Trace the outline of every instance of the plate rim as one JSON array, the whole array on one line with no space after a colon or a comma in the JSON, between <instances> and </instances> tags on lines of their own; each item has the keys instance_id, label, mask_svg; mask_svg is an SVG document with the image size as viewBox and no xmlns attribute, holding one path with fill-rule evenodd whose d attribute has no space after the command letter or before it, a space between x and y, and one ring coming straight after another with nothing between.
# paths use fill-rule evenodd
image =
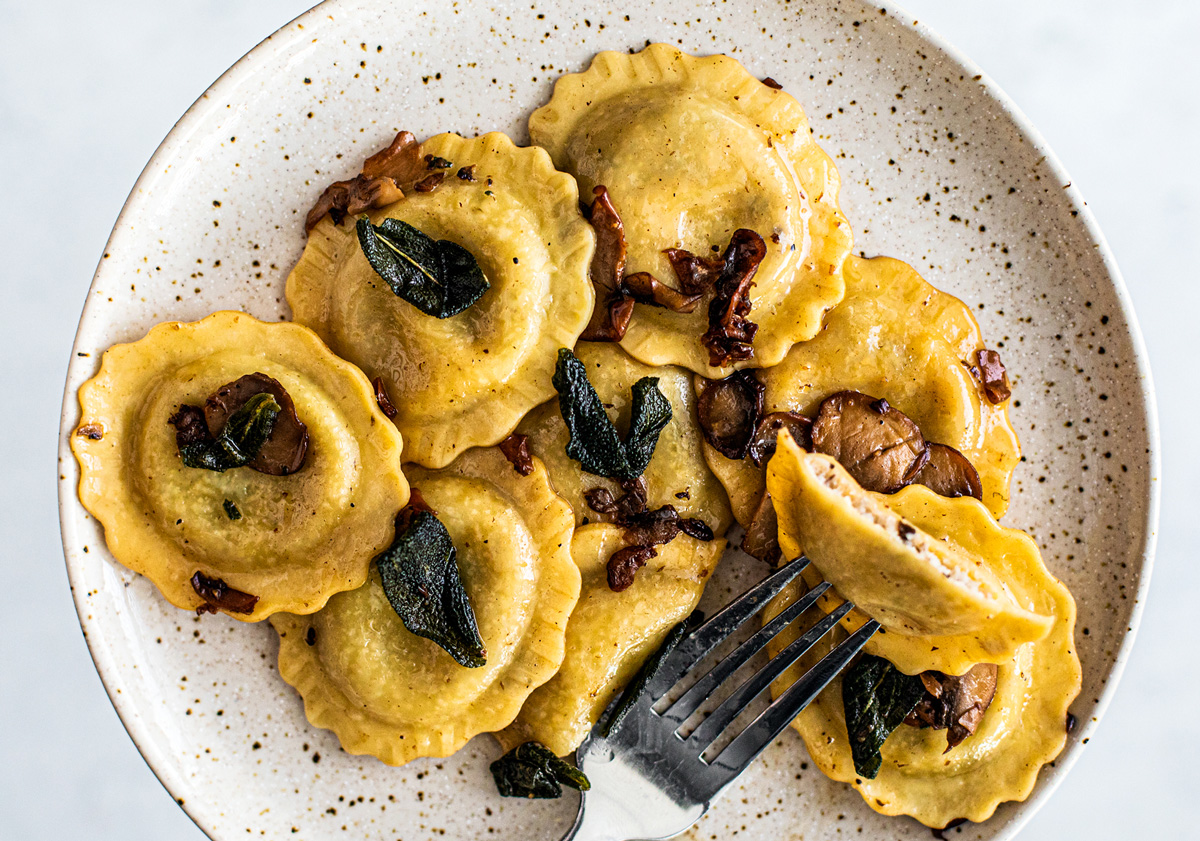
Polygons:
<instances>
[{"instance_id":1,"label":"plate rim","mask_svg":"<svg viewBox=\"0 0 1200 841\"><path fill-rule=\"evenodd\" d=\"M1109 677L1094 706L1090 719L1077 730L1074 742L1067 745L1045 785L1020 804L1012 820L993 838L1002 841L1014 838L1050 798L1083 753L1083 749L1107 711L1129 661L1145 609L1156 554L1161 504L1161 438L1156 393L1144 338L1125 280L1107 241L1087 203L1049 144L1012 98L964 52L931 27L907 12L901 4L876 0L858 0L913 31L966 71L1009 117L1024 140L1044 158L1045 165L1065 186L1065 193L1105 267L1128 331L1141 388L1142 410L1146 422L1148 495L1137 587L1126 630L1112 662ZM80 626L92 660L108 698L136 749L165 790L203 833L216 840L219 827L176 793L186 787L133 705L110 645L88 625L86 595L76 554L79 541L75 523L82 507L78 497L78 469L69 443L79 415L78 391L71 388L80 365L80 329L92 306L92 293L105 267L102 255L88 288L72 344L61 407L58 455L58 500L60 532L70 588ZM106 255L141 192L164 173L163 160L190 137L196 123L220 102L225 89L241 83L259 59L310 38L317 28L306 28L311 21L325 16L343 0L325 0L281 25L238 59L194 100L158 145L130 189L101 253Z\"/></svg>"}]
</instances>

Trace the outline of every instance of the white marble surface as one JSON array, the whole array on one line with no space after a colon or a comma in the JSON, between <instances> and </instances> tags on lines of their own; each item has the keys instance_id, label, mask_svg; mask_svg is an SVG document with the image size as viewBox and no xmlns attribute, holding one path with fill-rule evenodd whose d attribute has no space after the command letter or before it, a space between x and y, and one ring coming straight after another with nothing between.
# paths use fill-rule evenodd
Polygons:
<instances>
[{"instance_id":1,"label":"white marble surface","mask_svg":"<svg viewBox=\"0 0 1200 841\"><path fill-rule=\"evenodd\" d=\"M61 385L76 320L94 265L127 191L162 136L208 83L262 37L307 7L304 0L196 0L37 4L0 0L0 173L4 305L0 310L0 332L7 340L0 376L7 399L0 406L0 514L5 582L0 610L0 721L6 723L0 765L0 839L202 839L201 834L163 791L122 729L93 670L76 622L60 553L53 476ZM1045 136L1088 199L1123 269L1143 327L1159 387L1164 473L1163 517L1155 575L1137 649L1106 719L1068 779L1021 836L1026 839L1194 836L1194 794L1186 791L1200 747L1200 727L1192 713L1200 686L1200 664L1186 643L1200 572L1193 559L1200 539L1199 490L1185 478L1200 471L1200 456L1184 442L1200 383L1191 359L1200 294L1189 260L1200 221L1200 96L1196 89L1200 5L1190 0L1149 0L1136 4L1106 0L1010 0L1004 4L909 0L908 10L966 52L1008 92Z\"/></svg>"}]
</instances>

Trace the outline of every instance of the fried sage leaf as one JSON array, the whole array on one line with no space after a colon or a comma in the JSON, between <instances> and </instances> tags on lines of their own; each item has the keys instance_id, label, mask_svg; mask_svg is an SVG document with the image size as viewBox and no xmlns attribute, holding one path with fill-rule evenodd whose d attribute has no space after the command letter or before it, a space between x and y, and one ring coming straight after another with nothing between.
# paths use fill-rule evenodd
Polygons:
<instances>
[{"instance_id":1,"label":"fried sage leaf","mask_svg":"<svg viewBox=\"0 0 1200 841\"><path fill-rule=\"evenodd\" d=\"M181 458L185 466L221 472L246 465L254 458L270 436L282 408L269 392L255 394L227 419L219 435L214 439L208 433L202 410L197 407L184 406L169 420L177 429L176 438Z\"/></svg>"},{"instance_id":2,"label":"fried sage leaf","mask_svg":"<svg viewBox=\"0 0 1200 841\"><path fill-rule=\"evenodd\" d=\"M446 527L431 512L420 510L413 513L406 528L400 529L393 544L375 559L387 598L407 629L414 634L432 640L463 666L473 668L485 665L487 656L470 601L460 580L455 548Z\"/></svg>"},{"instance_id":3,"label":"fried sage leaf","mask_svg":"<svg viewBox=\"0 0 1200 841\"><path fill-rule=\"evenodd\" d=\"M668 655L677 647L683 636L703 622L705 616L699 611L694 611L690 616L672 627L657 650L647 658L619 697L604 724L601 733L606 738L618 729L629 712L661 669Z\"/></svg>"},{"instance_id":4,"label":"fried sage leaf","mask_svg":"<svg viewBox=\"0 0 1200 841\"><path fill-rule=\"evenodd\" d=\"M566 450L567 456L579 461L583 470L592 474L622 481L634 481L643 473L651 458L660 433L672 415L671 405L658 388L658 377L644 377L633 385L629 434L623 442L588 379L585 366L568 348L559 350L558 360L552 382L559 395L560 410L570 435Z\"/></svg>"},{"instance_id":5,"label":"fried sage leaf","mask_svg":"<svg viewBox=\"0 0 1200 841\"><path fill-rule=\"evenodd\" d=\"M561 797L563 784L583 792L590 789L590 783L584 773L569 762L560 758L539 742L529 741L518 746L490 765L490 769L500 794L506 797L517 797L551 799Z\"/></svg>"},{"instance_id":6,"label":"fried sage leaf","mask_svg":"<svg viewBox=\"0 0 1200 841\"><path fill-rule=\"evenodd\" d=\"M360 217L356 225L356 232L363 252L373 269L389 286L395 294L429 315L439 318L448 318L461 312L476 302L490 286L474 256L462 246L447 240L435 240L417 229L397 219L387 218L378 226L372 225L366 217Z\"/></svg>"},{"instance_id":7,"label":"fried sage leaf","mask_svg":"<svg viewBox=\"0 0 1200 841\"><path fill-rule=\"evenodd\" d=\"M926 694L925 688L919 677L905 675L885 659L869 655L864 655L844 673L842 684L843 703L847 728L856 773L867 779L875 779L882 763L880 749L890 734L904 721Z\"/></svg>"}]
</instances>

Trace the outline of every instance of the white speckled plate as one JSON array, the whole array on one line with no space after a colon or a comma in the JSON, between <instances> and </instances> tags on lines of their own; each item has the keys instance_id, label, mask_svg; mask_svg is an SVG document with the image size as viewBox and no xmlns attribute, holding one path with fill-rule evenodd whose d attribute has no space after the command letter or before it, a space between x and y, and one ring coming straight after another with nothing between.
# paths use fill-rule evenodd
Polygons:
<instances>
[{"instance_id":1,"label":"white speckled plate","mask_svg":"<svg viewBox=\"0 0 1200 841\"><path fill-rule=\"evenodd\" d=\"M775 77L804 104L821 143L842 170L844 207L857 233L856 251L903 257L939 286L973 304L988 341L1000 347L1016 382L1012 414L1027 454L1014 481L1014 503L1005 521L1035 533L1053 571L1067 582L1079 602L1078 645L1084 669L1083 691L1073 709L1080 723L1055 767L1045 769L1029 803L1003 806L987 824L960 828L960 838L1010 838L1080 754L1122 668L1146 591L1158 508L1157 432L1146 355L1117 269L1080 195L1029 124L975 66L905 15L856 0L704 4L682 0L656 0L603 10L582 0L461 2L414 0L386 8L375 0L330 0L272 35L224 75L183 117L143 172L115 227L85 305L66 386L60 461L61 516L66 557L81 623L110 697L141 752L177 800L212 838L393 839L462 838L557 839L573 817L575 802L509 802L496 796L486 766L499 750L484 736L452 758L394 768L341 752L334 737L306 724L299 699L275 672L276 640L271 628L175 610L148 583L112 562L100 529L76 499L77 469L67 444L79 413L74 394L111 343L136 339L161 320L195 320L218 308L241 308L263 318L287 318L283 278L303 247L303 215L327 181L348 176L402 127L416 133L505 131L525 142L525 122L560 73L583 68L595 51L669 41L695 53L732 53L758 75ZM822 839L862 832L864 837L929 838L915 821L878 817L851 791L808 767L801 742L789 729L693 832L695 838ZM720 574L710 594L720 600L742 584L736 568Z\"/></svg>"}]
</instances>

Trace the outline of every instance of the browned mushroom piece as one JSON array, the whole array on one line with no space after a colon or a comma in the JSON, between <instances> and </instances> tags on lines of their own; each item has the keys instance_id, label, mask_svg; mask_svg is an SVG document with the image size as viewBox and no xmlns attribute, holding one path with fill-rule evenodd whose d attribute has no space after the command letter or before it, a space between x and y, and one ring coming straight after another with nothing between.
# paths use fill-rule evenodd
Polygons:
<instances>
[{"instance_id":1,"label":"browned mushroom piece","mask_svg":"<svg viewBox=\"0 0 1200 841\"><path fill-rule=\"evenodd\" d=\"M280 476L294 473L302 467L307 453L308 429L298 416L293 401L279 382L259 371L242 377L220 388L206 399L203 411L209 433L215 437L219 435L229 417L254 396L261 393L270 393L281 409L270 436L247 466L261 473Z\"/></svg>"},{"instance_id":2,"label":"browned mushroom piece","mask_svg":"<svg viewBox=\"0 0 1200 841\"><path fill-rule=\"evenodd\" d=\"M204 604L197 609L197 613L215 613L221 610L229 613L248 614L252 613L259 597L233 588L221 579L209 577L198 571L191 578L192 589L204 600Z\"/></svg>"},{"instance_id":3,"label":"browned mushroom piece","mask_svg":"<svg viewBox=\"0 0 1200 841\"><path fill-rule=\"evenodd\" d=\"M713 288L720 277L725 267L724 257L710 258L700 257L687 250L679 248L670 248L663 251L669 262L679 282L681 291L686 295L702 294Z\"/></svg>"},{"instance_id":4,"label":"browned mushroom piece","mask_svg":"<svg viewBox=\"0 0 1200 841\"><path fill-rule=\"evenodd\" d=\"M976 354L977 372L986 397L991 404L998 404L1008 399L1012 395L1005 367L1002 362L998 351L987 349L980 349Z\"/></svg>"},{"instance_id":5,"label":"browned mushroom piece","mask_svg":"<svg viewBox=\"0 0 1200 841\"><path fill-rule=\"evenodd\" d=\"M765 242L760 235L750 229L737 229L724 253L724 267L715 285L715 294L709 306L709 328L701 338L701 342L709 351L709 363L714 367L725 367L736 361L743 361L753 357L752 342L759 326L749 319L752 306L749 295L757 269L767 253Z\"/></svg>"},{"instance_id":6,"label":"browned mushroom piece","mask_svg":"<svg viewBox=\"0 0 1200 841\"><path fill-rule=\"evenodd\" d=\"M927 693L905 720L906 724L923 728L947 729L947 752L975 732L994 697L997 685L998 667L993 664L977 664L961 676L946 675L937 671L926 671L919 675Z\"/></svg>"},{"instance_id":7,"label":"browned mushroom piece","mask_svg":"<svg viewBox=\"0 0 1200 841\"><path fill-rule=\"evenodd\" d=\"M940 495L947 497L971 496L978 500L982 500L982 486L979 474L969 460L959 451L946 445L932 443L927 445L928 460L913 477L912 483L924 485Z\"/></svg>"},{"instance_id":8,"label":"browned mushroom piece","mask_svg":"<svg viewBox=\"0 0 1200 841\"><path fill-rule=\"evenodd\" d=\"M585 213L596 235L596 246L589 271L591 281L595 290L595 303L591 319L579 338L586 341L620 341L624 336L633 312L634 302L623 282L627 248L622 222L604 186L599 184L593 191L595 198Z\"/></svg>"},{"instance_id":9,"label":"browned mushroom piece","mask_svg":"<svg viewBox=\"0 0 1200 841\"><path fill-rule=\"evenodd\" d=\"M812 428L813 451L828 455L838 460L864 489L882 493L892 493L909 483L927 458L926 445L919 428L910 418L881 399L853 391L843 391L826 398L821 404Z\"/></svg>"},{"instance_id":10,"label":"browned mushroom piece","mask_svg":"<svg viewBox=\"0 0 1200 841\"><path fill-rule=\"evenodd\" d=\"M706 441L725 457L736 460L746 456L762 412L765 388L752 371L740 371L724 379L707 382L697 401L699 423Z\"/></svg>"},{"instance_id":11,"label":"browned mushroom piece","mask_svg":"<svg viewBox=\"0 0 1200 841\"><path fill-rule=\"evenodd\" d=\"M345 217L388 205L404 197L404 188L425 177L426 169L419 153L419 144L410 132L400 131L387 148L368 158L364 163L361 173L350 180L334 182L327 187L307 215L305 225L307 232L317 225L326 214L331 216L335 224L340 224Z\"/></svg>"},{"instance_id":12,"label":"browned mushroom piece","mask_svg":"<svg viewBox=\"0 0 1200 841\"><path fill-rule=\"evenodd\" d=\"M630 546L617 551L610 557L606 567L606 574L608 585L612 591L620 592L632 585L637 571L652 558L657 556L657 552L652 546Z\"/></svg>"},{"instance_id":13,"label":"browned mushroom piece","mask_svg":"<svg viewBox=\"0 0 1200 841\"><path fill-rule=\"evenodd\" d=\"M635 301L656 306L680 313L692 313L696 308L703 296L699 293L689 295L668 286L646 271L624 276L624 284Z\"/></svg>"},{"instance_id":14,"label":"browned mushroom piece","mask_svg":"<svg viewBox=\"0 0 1200 841\"><path fill-rule=\"evenodd\" d=\"M764 416L759 420L747 449L747 455L756 466L763 467L776 450L779 433L786 430L798 446L806 450L812 450L811 432L813 424L813 420L794 412L774 412Z\"/></svg>"},{"instance_id":15,"label":"browned mushroom piece","mask_svg":"<svg viewBox=\"0 0 1200 841\"><path fill-rule=\"evenodd\" d=\"M764 491L749 523L746 528L741 548L746 553L758 559L774 565L782 558L782 552L778 542L778 521L770 494Z\"/></svg>"},{"instance_id":16,"label":"browned mushroom piece","mask_svg":"<svg viewBox=\"0 0 1200 841\"><path fill-rule=\"evenodd\" d=\"M522 476L529 476L533 471L534 467L528 444L528 436L518 433L512 433L499 443L498 447L517 473Z\"/></svg>"},{"instance_id":17,"label":"browned mushroom piece","mask_svg":"<svg viewBox=\"0 0 1200 841\"><path fill-rule=\"evenodd\" d=\"M382 377L376 377L372 381L376 401L381 410L389 420L393 420L399 412L391 401Z\"/></svg>"}]
</instances>

